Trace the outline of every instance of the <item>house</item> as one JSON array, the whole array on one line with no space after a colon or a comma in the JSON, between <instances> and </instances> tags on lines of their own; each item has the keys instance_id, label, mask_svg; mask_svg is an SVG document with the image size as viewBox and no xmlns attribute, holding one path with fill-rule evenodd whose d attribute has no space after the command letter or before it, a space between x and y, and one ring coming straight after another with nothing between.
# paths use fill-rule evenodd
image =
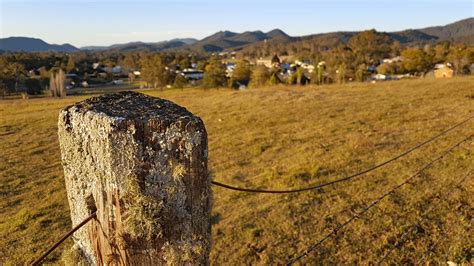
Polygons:
<instances>
[{"instance_id":1,"label":"house","mask_svg":"<svg viewBox=\"0 0 474 266\"><path fill-rule=\"evenodd\" d=\"M401 62L403 61L401 57L399 56L398 56L391 58L387 58L383 59L381 63L389 64L398 63L396 62Z\"/></svg>"},{"instance_id":2,"label":"house","mask_svg":"<svg viewBox=\"0 0 474 266\"><path fill-rule=\"evenodd\" d=\"M203 79L204 75L204 72L196 69L192 69L188 68L189 69L185 69L180 73L188 80L199 80Z\"/></svg>"},{"instance_id":3,"label":"house","mask_svg":"<svg viewBox=\"0 0 474 266\"><path fill-rule=\"evenodd\" d=\"M435 78L452 78L454 75L454 71L452 66L450 63L447 63L443 64L437 64L435 65L434 74Z\"/></svg>"},{"instance_id":4,"label":"house","mask_svg":"<svg viewBox=\"0 0 474 266\"><path fill-rule=\"evenodd\" d=\"M123 70L121 66L114 66L111 71L114 75L119 75L123 73Z\"/></svg>"},{"instance_id":5,"label":"house","mask_svg":"<svg viewBox=\"0 0 474 266\"><path fill-rule=\"evenodd\" d=\"M376 74L372 76L373 81L374 80L381 81L385 80L389 80L389 76L388 75L380 74Z\"/></svg>"},{"instance_id":6,"label":"house","mask_svg":"<svg viewBox=\"0 0 474 266\"><path fill-rule=\"evenodd\" d=\"M311 63L307 60L302 61L296 60L295 61L295 65L296 65L303 68L304 69L308 72L311 73L315 70L315 66L310 64Z\"/></svg>"},{"instance_id":7,"label":"house","mask_svg":"<svg viewBox=\"0 0 474 266\"><path fill-rule=\"evenodd\" d=\"M226 71L226 75L227 77L231 77L234 70L235 70L236 64L231 62L227 62L229 63L225 63Z\"/></svg>"}]
</instances>

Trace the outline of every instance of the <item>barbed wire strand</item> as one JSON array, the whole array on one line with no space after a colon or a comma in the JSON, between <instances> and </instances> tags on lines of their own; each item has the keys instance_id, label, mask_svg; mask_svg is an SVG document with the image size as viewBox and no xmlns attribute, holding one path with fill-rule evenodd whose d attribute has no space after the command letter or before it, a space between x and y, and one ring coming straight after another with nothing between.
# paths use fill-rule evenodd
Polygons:
<instances>
[{"instance_id":1,"label":"barbed wire strand","mask_svg":"<svg viewBox=\"0 0 474 266\"><path fill-rule=\"evenodd\" d=\"M306 191L320 189L327 186L342 182L347 181L375 170L384 166L407 155L420 148L434 141L442 136L459 127L463 125L469 121L474 117L469 117L461 122L447 129L425 141L413 147L390 159L367 169L345 177L328 182L307 187L303 188L292 189L284 190L272 190L262 189L248 188L244 188L233 186L216 181L211 181L212 184L216 186L236 191L244 192L261 193L279 194L305 192Z\"/></svg>"},{"instance_id":2,"label":"barbed wire strand","mask_svg":"<svg viewBox=\"0 0 474 266\"><path fill-rule=\"evenodd\" d=\"M213 180L211 184L233 190L246 192L267 193L290 193L301 192L320 188L344 181L345 181L372 171L400 158L432 142L442 136L470 121L474 117L470 117L445 130L429 139L390 159L375 166L352 175L329 182L312 186L305 188L286 190L267 190L243 188L236 187L221 183ZM94 212L78 225L77 225L64 235L38 258L31 263L31 265L38 265L54 250L71 235L91 220L96 217L96 212ZM365 209L354 216L343 224L340 228L336 228L333 232L337 232L341 228L377 204L382 199L392 193L393 191L384 194L378 201L375 201ZM409 179L411 179L420 173L430 165L444 156L444 154L431 162L423 168L416 174ZM289 264L293 263L307 255L312 250L308 250L301 255L292 260ZM470 136L448 150L445 154L461 144L463 142L468 140L471 136ZM408 182L404 182L393 189L397 189ZM324 242L326 238L322 238L324 239L318 243Z\"/></svg>"},{"instance_id":3,"label":"barbed wire strand","mask_svg":"<svg viewBox=\"0 0 474 266\"><path fill-rule=\"evenodd\" d=\"M311 245L304 251L299 255L289 260L287 265L291 265L305 257L328 239L337 234L343 228L357 219L372 208L381 202L385 198L393 193L398 189L408 183L417 176L429 168L436 162L441 160L445 156L457 147L468 140L473 136L469 135L468 137L464 139L452 146L446 150L439 156L435 159L431 161L420 169L414 174L398 185L394 187L375 200L361 211L357 213L345 222L339 225L328 234L321 239L317 242Z\"/></svg>"},{"instance_id":4,"label":"barbed wire strand","mask_svg":"<svg viewBox=\"0 0 474 266\"><path fill-rule=\"evenodd\" d=\"M451 188L449 192L439 199L438 204L430 203L430 207L420 216L416 223L411 226L408 230L405 230L404 234L400 237L396 244L392 247L390 249L377 263L378 266L387 259L395 249L401 248L406 241L408 240L408 236L419 226L420 226L423 221L426 220L426 215L435 210L439 207L441 202L448 200L451 195L459 185L463 183L471 174L472 170L470 170L461 180L450 186ZM443 191L445 190L442 189L435 195L431 198L440 197Z\"/></svg>"},{"instance_id":5,"label":"barbed wire strand","mask_svg":"<svg viewBox=\"0 0 474 266\"><path fill-rule=\"evenodd\" d=\"M96 212L93 212L93 213L65 234L55 243L46 251L39 257L29 264L33 266L40 265L43 260L53 251L64 241L75 232L90 221L96 217Z\"/></svg>"}]
</instances>

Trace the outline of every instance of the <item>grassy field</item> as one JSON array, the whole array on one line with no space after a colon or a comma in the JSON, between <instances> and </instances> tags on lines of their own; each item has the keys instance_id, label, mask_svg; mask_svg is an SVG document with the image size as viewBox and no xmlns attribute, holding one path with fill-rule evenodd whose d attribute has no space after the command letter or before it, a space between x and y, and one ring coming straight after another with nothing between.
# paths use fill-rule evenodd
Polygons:
<instances>
[{"instance_id":1,"label":"grassy field","mask_svg":"<svg viewBox=\"0 0 474 266\"><path fill-rule=\"evenodd\" d=\"M148 91L144 93L172 100L201 117L205 123L209 137L209 166L215 180L243 187L272 188L276 189L295 188L332 180L372 166L392 157L474 114L474 76L443 80L415 80L368 84L356 83L315 87L278 87L240 91L222 90L186 90ZM324 236L375 199L401 182L453 144L473 133L474 119L462 127L396 162L358 178L319 190L295 194L277 195L242 193L214 187L212 264L281 264ZM473 139L459 146L431 168L382 202L303 259L303 263L331 264L375 262L396 244L404 232L423 218L406 242L391 253L386 262L399 264L420 263L424 260L440 263L448 261L473 262L474 244L473 234L474 182L472 174L458 187L452 185L473 169ZM25 262L36 256L71 226L63 179L57 136L57 116L60 108L83 99L88 96L71 96L61 99L0 100L0 264L16 264ZM72 245L70 240L48 258L49 263L58 263L63 248ZM450 191L448 199L434 197L440 192L444 196ZM430 207L433 211L423 214Z\"/></svg>"}]
</instances>

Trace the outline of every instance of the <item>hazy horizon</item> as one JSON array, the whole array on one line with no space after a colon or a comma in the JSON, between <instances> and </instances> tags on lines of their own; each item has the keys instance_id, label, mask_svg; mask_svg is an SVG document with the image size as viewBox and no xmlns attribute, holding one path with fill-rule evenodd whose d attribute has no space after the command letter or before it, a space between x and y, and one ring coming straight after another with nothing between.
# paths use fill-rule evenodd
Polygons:
<instances>
[{"instance_id":1,"label":"hazy horizon","mask_svg":"<svg viewBox=\"0 0 474 266\"><path fill-rule=\"evenodd\" d=\"M470 1L461 0L451 1L375 1L371 0L361 1L300 1L262 0L254 3L249 0L237 1L233 0L224 2L215 0L195 1L186 0L172 1L148 1L78 0L60 1L56 0L44 1L40 4L30 0L13 1L9 0L0 0L0 20L1 38L20 36L39 38L49 43L59 44L68 43L78 47L91 46L101 46L138 41L149 42L156 42L179 38L191 38L200 39L222 30L238 32L260 30L265 32L278 28L292 36L296 36L337 31L357 31L375 28L379 31L393 31L434 26L440 26L471 17L474 13L474 4Z\"/></svg>"}]
</instances>

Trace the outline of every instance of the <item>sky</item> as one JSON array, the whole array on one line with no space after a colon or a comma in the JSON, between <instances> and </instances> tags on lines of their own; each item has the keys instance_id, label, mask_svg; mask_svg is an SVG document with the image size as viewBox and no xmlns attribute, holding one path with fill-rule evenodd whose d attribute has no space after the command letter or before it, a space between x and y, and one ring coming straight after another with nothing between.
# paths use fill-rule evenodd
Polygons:
<instances>
[{"instance_id":1,"label":"sky","mask_svg":"<svg viewBox=\"0 0 474 266\"><path fill-rule=\"evenodd\" d=\"M0 37L21 36L40 38L49 43L63 44L68 42L78 47L93 45L106 45L136 41L155 42L177 38L194 38L201 39L218 31L225 30L240 32L251 30L261 30L265 32L277 28L281 29L291 36L298 36L335 31L355 31L375 28L380 31L393 31L432 26L443 25L474 16L474 0L364 0L211 0L89 0L0 0Z\"/></svg>"}]
</instances>

